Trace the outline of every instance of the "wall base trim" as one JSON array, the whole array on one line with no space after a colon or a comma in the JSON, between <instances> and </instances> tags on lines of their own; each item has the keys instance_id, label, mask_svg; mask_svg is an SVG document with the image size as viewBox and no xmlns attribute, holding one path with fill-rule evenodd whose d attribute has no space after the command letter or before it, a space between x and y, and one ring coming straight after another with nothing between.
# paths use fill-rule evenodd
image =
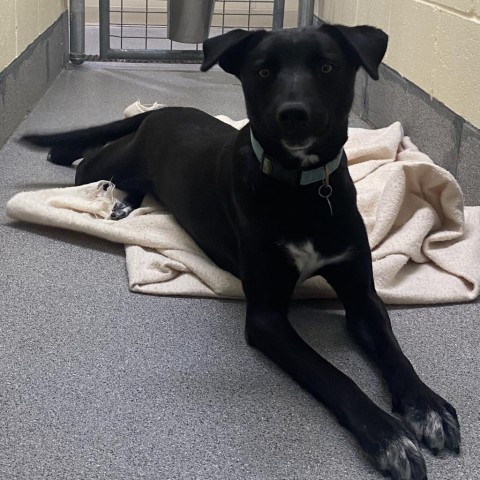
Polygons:
<instances>
[{"instance_id":1,"label":"wall base trim","mask_svg":"<svg viewBox=\"0 0 480 480\"><path fill-rule=\"evenodd\" d=\"M0 147L4 144L16 128L25 117L29 113L65 66L68 59L68 14L65 12L44 32L17 58L0 73Z\"/></svg>"},{"instance_id":2,"label":"wall base trim","mask_svg":"<svg viewBox=\"0 0 480 480\"><path fill-rule=\"evenodd\" d=\"M380 68L380 80L373 81L362 68L357 75L353 112L376 128L382 128L396 121L401 121L406 135L410 136L413 142L437 164L446 169L456 177L464 193L464 197L466 205L480 205L480 130L414 84L383 63Z\"/></svg>"}]
</instances>

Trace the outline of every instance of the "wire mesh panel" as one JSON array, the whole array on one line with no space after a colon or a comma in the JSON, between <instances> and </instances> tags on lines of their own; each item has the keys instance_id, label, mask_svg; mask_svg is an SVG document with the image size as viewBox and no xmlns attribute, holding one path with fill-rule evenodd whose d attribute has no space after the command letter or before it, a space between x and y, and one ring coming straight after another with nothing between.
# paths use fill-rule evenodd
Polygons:
<instances>
[{"instance_id":1,"label":"wire mesh panel","mask_svg":"<svg viewBox=\"0 0 480 480\"><path fill-rule=\"evenodd\" d=\"M199 44L178 43L167 38L168 0L100 0L100 56L101 60L114 59L137 59L163 61L194 62L201 61L202 56ZM210 31L210 36L216 36L234 28L254 29L265 28L263 29L281 28L283 23L284 5L284 0L265 0L261 1L245 0L216 0Z\"/></svg>"}]
</instances>

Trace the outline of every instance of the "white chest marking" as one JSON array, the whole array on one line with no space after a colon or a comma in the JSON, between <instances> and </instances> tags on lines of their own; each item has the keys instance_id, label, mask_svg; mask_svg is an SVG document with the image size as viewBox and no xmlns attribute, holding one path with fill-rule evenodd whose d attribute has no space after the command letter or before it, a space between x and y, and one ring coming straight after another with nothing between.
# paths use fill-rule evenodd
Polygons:
<instances>
[{"instance_id":1,"label":"white chest marking","mask_svg":"<svg viewBox=\"0 0 480 480\"><path fill-rule=\"evenodd\" d=\"M319 159L316 154L309 154L305 151L314 143L314 139L310 138L306 140L304 147L290 147L287 143L283 142L283 146L292 156L300 160L301 167L308 167L317 163L318 163Z\"/></svg>"},{"instance_id":2,"label":"white chest marking","mask_svg":"<svg viewBox=\"0 0 480 480\"><path fill-rule=\"evenodd\" d=\"M316 251L311 241L307 240L296 244L292 242L285 243L285 246L299 272L299 276L298 283L301 283L321 268L331 264L343 262L349 258L351 251L348 249L340 254L329 256L322 256Z\"/></svg>"},{"instance_id":3,"label":"white chest marking","mask_svg":"<svg viewBox=\"0 0 480 480\"><path fill-rule=\"evenodd\" d=\"M298 150L300 151L291 152L292 156L293 156L301 160L301 167L308 167L317 163L318 163L319 159L317 155L313 154L308 154L303 150Z\"/></svg>"}]
</instances>

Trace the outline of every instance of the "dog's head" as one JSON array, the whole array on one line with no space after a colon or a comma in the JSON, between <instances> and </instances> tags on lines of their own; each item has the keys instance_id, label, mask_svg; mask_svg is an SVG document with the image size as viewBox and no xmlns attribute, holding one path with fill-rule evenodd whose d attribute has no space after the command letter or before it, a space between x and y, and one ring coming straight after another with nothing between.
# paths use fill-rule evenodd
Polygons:
<instances>
[{"instance_id":1,"label":"dog's head","mask_svg":"<svg viewBox=\"0 0 480 480\"><path fill-rule=\"evenodd\" d=\"M227 72L239 77L243 88L249 120L254 133L267 154L292 167L320 165L330 160L339 150L347 138L348 115L353 101L355 75L361 65L373 79L378 79L378 67L386 51L388 37L382 30L368 26L350 27L326 24L318 28L290 29L272 32L235 30L204 41L204 61L200 69L204 72L217 63Z\"/></svg>"}]
</instances>

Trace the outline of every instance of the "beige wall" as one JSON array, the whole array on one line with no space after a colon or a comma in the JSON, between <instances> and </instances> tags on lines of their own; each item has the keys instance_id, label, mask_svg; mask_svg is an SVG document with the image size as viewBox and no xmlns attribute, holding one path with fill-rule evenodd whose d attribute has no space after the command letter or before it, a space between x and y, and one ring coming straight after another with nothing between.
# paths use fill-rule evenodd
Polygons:
<instances>
[{"instance_id":1,"label":"beige wall","mask_svg":"<svg viewBox=\"0 0 480 480\"><path fill-rule=\"evenodd\" d=\"M17 57L42 33L55 22L62 12L66 11L67 7L67 0L0 0L0 72Z\"/></svg>"},{"instance_id":2,"label":"beige wall","mask_svg":"<svg viewBox=\"0 0 480 480\"><path fill-rule=\"evenodd\" d=\"M370 24L380 27L390 35L390 42L384 62L477 127L480 127L480 0L319 0L317 7L318 16L328 22L352 25L359 24Z\"/></svg>"}]
</instances>

